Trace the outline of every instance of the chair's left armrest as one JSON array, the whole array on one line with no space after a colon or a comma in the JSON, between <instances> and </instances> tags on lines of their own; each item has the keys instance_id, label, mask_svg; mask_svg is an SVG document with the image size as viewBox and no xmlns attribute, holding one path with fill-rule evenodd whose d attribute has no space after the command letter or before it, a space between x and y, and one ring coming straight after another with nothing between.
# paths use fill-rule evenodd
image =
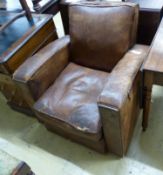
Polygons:
<instances>
[{"instance_id":1,"label":"chair's left armrest","mask_svg":"<svg viewBox=\"0 0 163 175\"><path fill-rule=\"evenodd\" d=\"M132 134L136 117L139 111L139 106L140 72L140 68L142 64L144 57L142 54L136 54L135 47L126 54L116 66L111 73L108 78L108 80L99 98L98 103L101 116L102 120L105 140L106 140L108 149L112 152L121 156L125 154L129 143L130 138Z\"/></svg>"},{"instance_id":2,"label":"chair's left armrest","mask_svg":"<svg viewBox=\"0 0 163 175\"><path fill-rule=\"evenodd\" d=\"M13 78L18 85L22 90L24 96L26 96L27 102L30 105L40 97L56 79L62 71L67 65L69 61L69 48L70 40L69 36L65 36L65 37L59 39L49 44L45 47L43 48L34 55L26 60L15 72L13 75ZM28 98L31 97L33 98Z\"/></svg>"}]
</instances>

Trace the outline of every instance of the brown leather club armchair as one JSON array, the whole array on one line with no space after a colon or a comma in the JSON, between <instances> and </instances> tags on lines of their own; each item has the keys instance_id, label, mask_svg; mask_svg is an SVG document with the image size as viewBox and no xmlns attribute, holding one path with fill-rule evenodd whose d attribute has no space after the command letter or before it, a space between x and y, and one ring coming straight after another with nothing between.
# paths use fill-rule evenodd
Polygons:
<instances>
[{"instance_id":1,"label":"brown leather club armchair","mask_svg":"<svg viewBox=\"0 0 163 175\"><path fill-rule=\"evenodd\" d=\"M138 18L138 6L131 3L89 3L87 4L73 4L69 6L70 29L70 36L66 36L55 41L48 45L26 61L14 74L14 78L18 83L26 97L27 102L34 110L38 118L48 129L75 141L85 145L100 152L109 151L121 156L126 153L133 131L134 127L139 111L140 68L148 51L148 46L140 45L136 45L135 42Z\"/></svg>"}]
</instances>

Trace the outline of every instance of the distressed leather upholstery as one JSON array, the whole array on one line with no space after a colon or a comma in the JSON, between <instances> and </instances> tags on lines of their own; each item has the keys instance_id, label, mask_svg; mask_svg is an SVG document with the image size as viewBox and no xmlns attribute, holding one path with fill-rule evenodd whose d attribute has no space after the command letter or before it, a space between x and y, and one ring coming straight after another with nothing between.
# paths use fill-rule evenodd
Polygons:
<instances>
[{"instance_id":1,"label":"distressed leather upholstery","mask_svg":"<svg viewBox=\"0 0 163 175\"><path fill-rule=\"evenodd\" d=\"M132 20L135 14L134 9L129 6L113 6L112 8L108 8L104 6L100 7L94 6L88 6L82 9L81 6L72 6L69 11L70 17L69 28L70 26L71 48L71 60L76 63L82 65L86 65L92 68L110 72L117 63L125 53L131 46L131 34L133 29L133 25ZM98 25L106 29L101 32L101 27L97 27L97 18L98 20ZM112 27L112 26L114 26L114 31ZM122 15L117 15L119 13Z\"/></svg>"},{"instance_id":2,"label":"distressed leather upholstery","mask_svg":"<svg viewBox=\"0 0 163 175\"><path fill-rule=\"evenodd\" d=\"M148 53L149 47L144 45L135 45L129 50L114 68L107 81L104 86L103 90L100 95L98 103L101 105L109 107L110 106L114 108L120 109L122 106L129 93L132 88L134 79L135 79L144 59Z\"/></svg>"},{"instance_id":3,"label":"distressed leather upholstery","mask_svg":"<svg viewBox=\"0 0 163 175\"><path fill-rule=\"evenodd\" d=\"M98 101L99 109L101 114L102 120L102 125L105 129L104 128L104 133L106 140L108 149L112 152L115 152L122 156L127 150L133 131L139 111L140 107L140 74L139 70L141 66L144 59L146 58L149 48L148 46L140 45L136 45L128 51L115 67L111 73L99 97Z\"/></svg>"},{"instance_id":4,"label":"distressed leather upholstery","mask_svg":"<svg viewBox=\"0 0 163 175\"><path fill-rule=\"evenodd\" d=\"M87 4L91 4L93 3L87 0L60 0L59 6L62 19L63 23L64 30L66 34L69 34L69 8L68 8L70 4L74 3ZM132 20L133 24L133 28L131 36L131 44L134 44L135 42L137 30L138 18L138 13L135 13L134 19ZM121 7L123 4L117 0L117 2L113 2L113 6L114 5L116 4L117 5L119 4ZM103 0L99 3L103 3L103 6L106 2L106 6L108 2L107 0ZM133 9L136 11L137 11L137 8ZM109 2L110 6L112 3L110 2ZM97 3L95 2L94 2L95 4ZM125 3L124 5L126 5ZM128 4L129 6L129 3Z\"/></svg>"},{"instance_id":5,"label":"distressed leather upholstery","mask_svg":"<svg viewBox=\"0 0 163 175\"><path fill-rule=\"evenodd\" d=\"M140 68L149 51L148 46L140 45L135 44L135 40L138 14L138 9L137 5L129 3L91 3L87 4L73 4L69 6L70 24L70 36L66 36L52 43L41 50L18 68L13 77L21 88L22 92L26 94L26 99L35 112L39 120L50 130L77 142L81 143L100 152L109 151L121 156L125 154L132 136L133 131L139 111Z\"/></svg>"},{"instance_id":6,"label":"distressed leather upholstery","mask_svg":"<svg viewBox=\"0 0 163 175\"><path fill-rule=\"evenodd\" d=\"M71 62L64 70L60 75L55 82L44 94L36 103L33 107L40 113L40 117L43 114L48 114L53 122L58 121L62 121L60 125L65 132L66 130L65 123L69 125L67 132L74 129L74 134L87 139L95 141L99 141L102 137L101 126L101 122L100 115L98 110L97 101L99 95L103 89L103 85L106 81L108 74L104 72L91 69L77 65ZM89 99L88 97L89 94Z\"/></svg>"}]
</instances>

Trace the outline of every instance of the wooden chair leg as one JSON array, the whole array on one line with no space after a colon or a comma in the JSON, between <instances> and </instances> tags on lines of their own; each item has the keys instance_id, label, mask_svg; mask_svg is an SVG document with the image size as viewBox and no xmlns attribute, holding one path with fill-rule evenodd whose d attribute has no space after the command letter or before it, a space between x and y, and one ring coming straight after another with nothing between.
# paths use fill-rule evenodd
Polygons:
<instances>
[{"instance_id":1,"label":"wooden chair leg","mask_svg":"<svg viewBox=\"0 0 163 175\"><path fill-rule=\"evenodd\" d=\"M148 122L150 107L152 93L152 90L150 90L146 88L145 87L144 94L145 98L144 96L145 100L144 98L144 106L143 115L143 119L142 124L143 130L144 132L147 128L148 126Z\"/></svg>"},{"instance_id":2,"label":"wooden chair leg","mask_svg":"<svg viewBox=\"0 0 163 175\"><path fill-rule=\"evenodd\" d=\"M148 122L150 107L152 95L152 91L153 79L153 74L150 72L145 72L144 75L144 94L143 96L144 100L143 115L143 119L142 123L143 131L145 131L146 130L148 126Z\"/></svg>"}]
</instances>

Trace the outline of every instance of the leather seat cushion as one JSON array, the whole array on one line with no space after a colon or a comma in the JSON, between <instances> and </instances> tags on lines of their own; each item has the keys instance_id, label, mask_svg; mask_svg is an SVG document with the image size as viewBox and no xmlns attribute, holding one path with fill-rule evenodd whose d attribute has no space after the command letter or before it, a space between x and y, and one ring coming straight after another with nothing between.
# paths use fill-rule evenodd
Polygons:
<instances>
[{"instance_id":1,"label":"leather seat cushion","mask_svg":"<svg viewBox=\"0 0 163 175\"><path fill-rule=\"evenodd\" d=\"M39 115L42 114L42 119L49 120L63 126L58 126L64 130L73 130L74 134L78 134L83 137L93 140L99 140L101 137L101 123L100 116L97 104L97 100L100 94L109 75L108 73L101 71L95 70L78 65L73 63L69 63L68 65L60 75L55 82L34 105L35 110L39 112Z\"/></svg>"}]
</instances>

